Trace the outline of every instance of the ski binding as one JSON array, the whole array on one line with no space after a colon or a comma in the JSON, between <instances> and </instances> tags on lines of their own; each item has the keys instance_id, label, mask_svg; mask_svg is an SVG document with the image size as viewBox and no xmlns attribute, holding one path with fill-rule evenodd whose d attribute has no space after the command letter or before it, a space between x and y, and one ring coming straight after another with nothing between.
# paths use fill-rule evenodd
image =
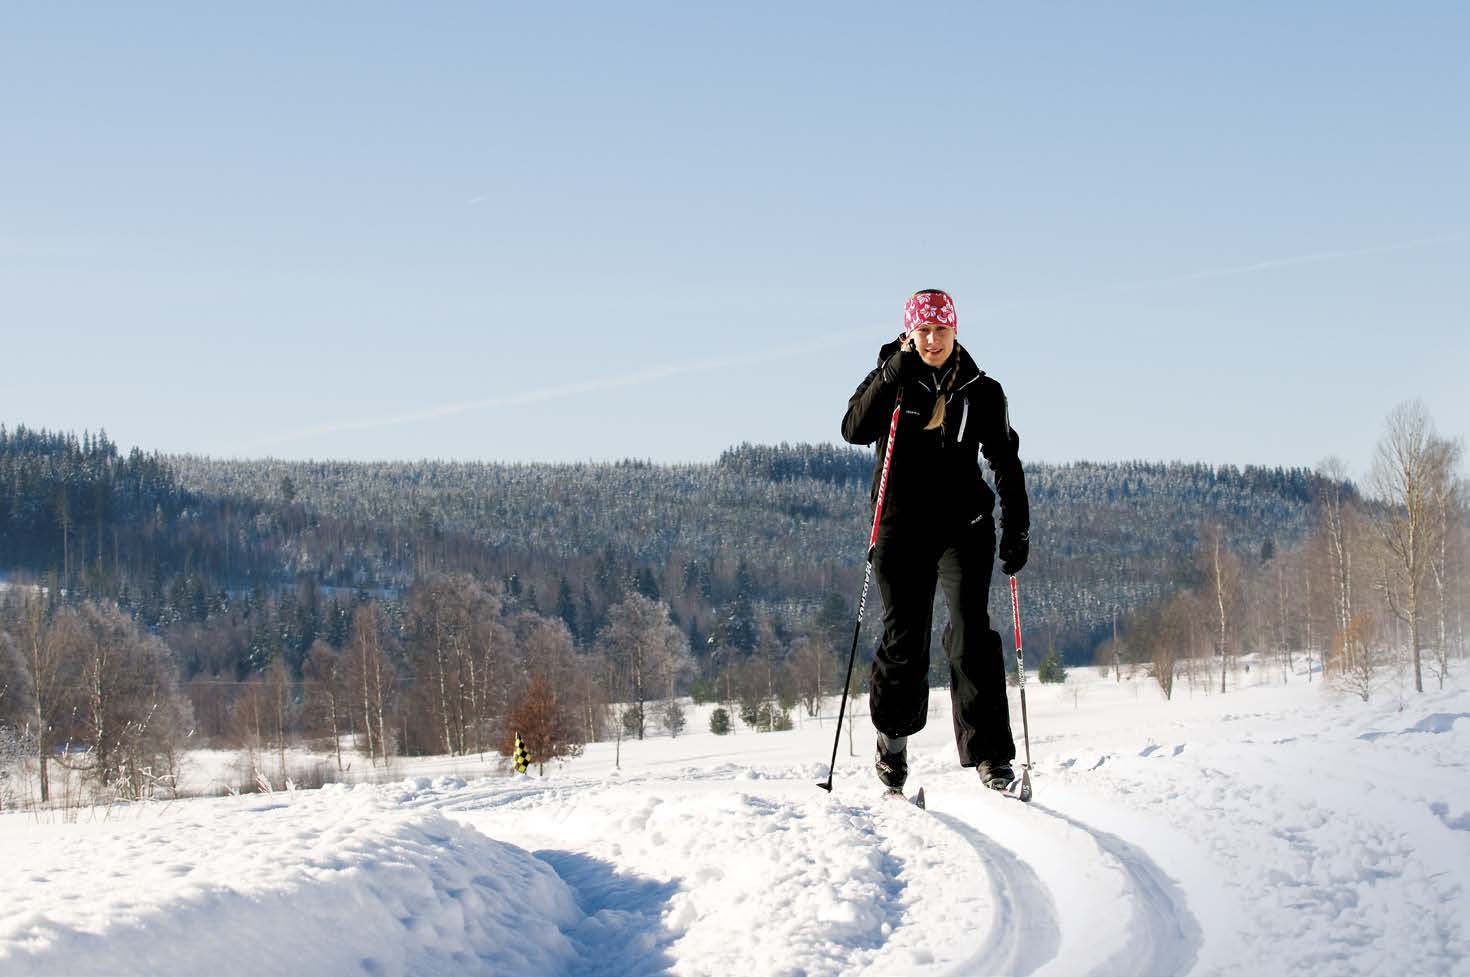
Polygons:
<instances>
[{"instance_id":1,"label":"ski binding","mask_svg":"<svg viewBox=\"0 0 1470 977\"><path fill-rule=\"evenodd\" d=\"M908 802L921 809L926 809L926 804L924 791L922 787L911 797L906 796L900 789L890 788L885 792L884 797L887 800L903 800Z\"/></svg>"}]
</instances>

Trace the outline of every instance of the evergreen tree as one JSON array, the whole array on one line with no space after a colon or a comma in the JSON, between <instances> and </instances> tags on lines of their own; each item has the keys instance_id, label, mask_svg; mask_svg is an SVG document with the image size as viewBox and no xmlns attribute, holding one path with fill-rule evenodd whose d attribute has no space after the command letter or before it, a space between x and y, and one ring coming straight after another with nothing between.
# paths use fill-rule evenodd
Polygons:
<instances>
[{"instance_id":1,"label":"evergreen tree","mask_svg":"<svg viewBox=\"0 0 1470 977\"><path fill-rule=\"evenodd\" d=\"M578 615L575 601L570 583L566 575L563 573L559 575L557 591L555 614L566 624L569 631L575 638L578 634Z\"/></svg>"},{"instance_id":2,"label":"evergreen tree","mask_svg":"<svg viewBox=\"0 0 1470 977\"><path fill-rule=\"evenodd\" d=\"M844 597L835 591L830 590L824 595L813 624L815 631L832 648L846 647L850 642L855 622L855 614Z\"/></svg>"},{"instance_id":3,"label":"evergreen tree","mask_svg":"<svg viewBox=\"0 0 1470 977\"><path fill-rule=\"evenodd\" d=\"M709 640L713 645L734 649L747 654L754 650L758 642L758 632L754 609L748 596L738 595L722 607Z\"/></svg>"},{"instance_id":4,"label":"evergreen tree","mask_svg":"<svg viewBox=\"0 0 1470 977\"><path fill-rule=\"evenodd\" d=\"M661 599L658 584L651 570L647 567L639 567L636 571L634 577L634 588L636 592L651 600L657 601Z\"/></svg>"},{"instance_id":5,"label":"evergreen tree","mask_svg":"<svg viewBox=\"0 0 1470 977\"><path fill-rule=\"evenodd\" d=\"M1066 674L1056 647L1052 645L1039 667L1039 681L1043 683L1063 683L1066 679Z\"/></svg>"}]
</instances>

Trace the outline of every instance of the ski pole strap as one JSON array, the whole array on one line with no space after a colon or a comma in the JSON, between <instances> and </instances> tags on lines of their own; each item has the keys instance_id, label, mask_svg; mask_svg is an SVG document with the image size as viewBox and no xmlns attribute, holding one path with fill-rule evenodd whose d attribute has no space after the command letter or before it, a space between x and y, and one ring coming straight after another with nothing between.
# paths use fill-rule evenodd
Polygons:
<instances>
[{"instance_id":1,"label":"ski pole strap","mask_svg":"<svg viewBox=\"0 0 1470 977\"><path fill-rule=\"evenodd\" d=\"M875 547L885 498L892 456L896 439L896 434L901 412L902 388L900 387L896 395L885 451L867 554L870 561Z\"/></svg>"}]
</instances>

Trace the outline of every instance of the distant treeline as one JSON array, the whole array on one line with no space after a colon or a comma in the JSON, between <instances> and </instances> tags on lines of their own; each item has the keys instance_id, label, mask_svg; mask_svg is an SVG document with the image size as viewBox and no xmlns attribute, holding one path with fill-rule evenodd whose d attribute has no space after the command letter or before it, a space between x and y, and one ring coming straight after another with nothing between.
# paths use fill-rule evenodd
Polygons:
<instances>
[{"instance_id":1,"label":"distant treeline","mask_svg":"<svg viewBox=\"0 0 1470 977\"><path fill-rule=\"evenodd\" d=\"M820 609L855 605L870 511L871 451L828 445L740 445L705 465L414 463L235 461L120 453L107 437L0 428L0 573L35 580L48 573L68 592L116 599L147 627L158 629L245 601L285 605L280 649L254 648L238 670L258 670L277 653L298 664L315 638L340 625L342 600L356 594L393 595L432 574L465 573L496 582L525 607L563 619L578 645L589 643L606 623L608 609L630 591L666 602L697 653L722 642L749 648L760 615L794 626ZM1033 557L1023 577L1029 618L1070 663L1087 660L1115 616L1199 581L1191 553L1205 523L1220 524L1232 550L1251 556L1304 538L1325 481L1305 468L1216 468L1195 463L1030 465Z\"/></svg>"}]
</instances>

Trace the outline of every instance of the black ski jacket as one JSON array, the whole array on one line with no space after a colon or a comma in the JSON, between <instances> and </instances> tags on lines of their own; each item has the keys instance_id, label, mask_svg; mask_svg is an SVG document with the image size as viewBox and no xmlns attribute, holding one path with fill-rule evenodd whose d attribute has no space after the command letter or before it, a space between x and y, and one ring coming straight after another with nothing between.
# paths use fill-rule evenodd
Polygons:
<instances>
[{"instance_id":1,"label":"black ski jacket","mask_svg":"<svg viewBox=\"0 0 1470 977\"><path fill-rule=\"evenodd\" d=\"M903 402L882 517L887 525L932 525L946 528L992 514L999 495L1003 530L1019 532L1029 531L1029 506L1019 454L1019 437L1010 425L1006 399L1000 384L980 370L965 349L958 345L948 364L937 370L924 367L924 379L903 383ZM870 499L876 502L891 418L900 381L885 379L882 364L900 348L901 339L880 348L877 368L867 375L851 397L842 425L843 439L852 444L877 444ZM952 386L943 392L948 399L944 424L933 430L924 430L952 368L960 371ZM982 454L993 475L995 491L988 486L978 464Z\"/></svg>"}]
</instances>

